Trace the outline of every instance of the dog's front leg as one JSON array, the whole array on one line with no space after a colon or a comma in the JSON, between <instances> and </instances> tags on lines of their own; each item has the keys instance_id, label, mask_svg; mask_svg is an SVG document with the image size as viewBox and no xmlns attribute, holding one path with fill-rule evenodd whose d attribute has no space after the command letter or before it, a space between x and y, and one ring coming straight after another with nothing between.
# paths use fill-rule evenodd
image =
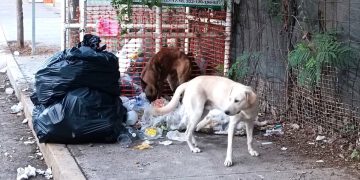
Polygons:
<instances>
[{"instance_id":1,"label":"dog's front leg","mask_svg":"<svg viewBox=\"0 0 360 180\"><path fill-rule=\"evenodd\" d=\"M254 150L252 146L253 142L253 131L254 125L253 121L252 121L248 120L250 121L245 121L246 131L247 136L247 140L248 152L249 152L251 156L258 156L259 154L258 152Z\"/></svg>"},{"instance_id":2,"label":"dog's front leg","mask_svg":"<svg viewBox=\"0 0 360 180\"><path fill-rule=\"evenodd\" d=\"M232 155L233 149L232 151L233 145L233 139L234 135L235 127L238 121L237 118L239 118L239 117L235 115L236 116L231 116L230 119L228 129L228 137L227 152L225 160L224 165L229 167L230 166L232 165Z\"/></svg>"}]
</instances>

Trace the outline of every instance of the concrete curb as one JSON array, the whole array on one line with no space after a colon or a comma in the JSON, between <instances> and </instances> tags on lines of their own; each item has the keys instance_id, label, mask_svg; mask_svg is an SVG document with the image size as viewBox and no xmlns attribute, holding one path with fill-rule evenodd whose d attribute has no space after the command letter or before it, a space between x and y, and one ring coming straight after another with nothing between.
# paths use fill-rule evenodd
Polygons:
<instances>
[{"instance_id":1,"label":"concrete curb","mask_svg":"<svg viewBox=\"0 0 360 180\"><path fill-rule=\"evenodd\" d=\"M36 138L38 146L44 157L45 161L48 166L52 168L53 175L54 179L65 180L73 179L80 180L85 180L86 178L82 172L80 168L66 146L62 144L57 144L39 143L38 139ZM23 104L24 108L25 117L29 120L28 124L34 135L36 137L36 134L32 127L32 111L34 106L26 92L21 91L28 86L25 78L21 72L18 65L9 48L5 37L1 26L0 29L0 60L6 60L7 64L7 75L18 99Z\"/></svg>"}]
</instances>

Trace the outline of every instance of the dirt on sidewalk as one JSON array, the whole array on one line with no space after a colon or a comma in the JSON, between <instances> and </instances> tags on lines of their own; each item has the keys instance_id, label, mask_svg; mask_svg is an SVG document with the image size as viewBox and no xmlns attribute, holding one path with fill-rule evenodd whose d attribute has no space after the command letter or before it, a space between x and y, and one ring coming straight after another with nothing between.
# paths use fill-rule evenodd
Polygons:
<instances>
[{"instance_id":1,"label":"dirt on sidewalk","mask_svg":"<svg viewBox=\"0 0 360 180\"><path fill-rule=\"evenodd\" d=\"M16 179L17 175L17 168L21 167L24 168L29 165L38 169L46 170L47 167L39 150L36 143L33 135L31 131L26 123L22 123L25 118L22 112L18 113L12 113L11 108L14 105L18 104L18 100L14 94L10 95L5 93L5 88L11 87L7 78L6 74L0 73L0 168L0 180L12 180ZM38 176L30 178L36 180L45 179L45 177L40 175L36 175Z\"/></svg>"}]
</instances>

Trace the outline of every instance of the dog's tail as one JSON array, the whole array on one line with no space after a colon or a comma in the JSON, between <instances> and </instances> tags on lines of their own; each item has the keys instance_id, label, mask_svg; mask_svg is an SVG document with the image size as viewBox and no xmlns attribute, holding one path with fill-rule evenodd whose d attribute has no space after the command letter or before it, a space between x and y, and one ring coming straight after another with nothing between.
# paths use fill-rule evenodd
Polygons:
<instances>
[{"instance_id":1,"label":"dog's tail","mask_svg":"<svg viewBox=\"0 0 360 180\"><path fill-rule=\"evenodd\" d=\"M175 92L171 100L166 106L159 108L153 108L152 113L154 115L161 115L166 114L172 111L176 108L180 101L181 95L185 90L188 84L188 82L186 82L177 87Z\"/></svg>"}]
</instances>

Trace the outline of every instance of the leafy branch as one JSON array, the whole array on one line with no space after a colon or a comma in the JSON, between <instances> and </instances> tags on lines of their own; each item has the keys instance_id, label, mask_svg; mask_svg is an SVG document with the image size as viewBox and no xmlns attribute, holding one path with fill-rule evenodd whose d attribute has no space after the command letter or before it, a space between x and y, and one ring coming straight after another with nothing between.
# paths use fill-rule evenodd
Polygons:
<instances>
[{"instance_id":1,"label":"leafy branch","mask_svg":"<svg viewBox=\"0 0 360 180\"><path fill-rule=\"evenodd\" d=\"M130 17L132 13L132 8L131 8L134 3L134 1L132 0L112 0L111 3L111 4L118 12L118 16L119 20L124 21L129 21ZM138 4L142 5L147 6L150 8L154 7L155 6L161 6L161 0L141 0ZM127 17L125 16L126 14L127 16Z\"/></svg>"},{"instance_id":2,"label":"leafy branch","mask_svg":"<svg viewBox=\"0 0 360 180\"><path fill-rule=\"evenodd\" d=\"M229 76L236 80L240 80L246 77L248 74L250 70L250 65L251 61L255 59L259 59L261 55L259 52L250 53L246 52L245 51L242 55L236 58L236 62L232 64L232 65L229 70Z\"/></svg>"},{"instance_id":3,"label":"leafy branch","mask_svg":"<svg viewBox=\"0 0 360 180\"><path fill-rule=\"evenodd\" d=\"M348 58L351 53L351 48L338 41L337 42L336 34L332 33L324 33L322 34L316 34L312 40L303 41L297 44L294 50L290 52L288 57L289 61L288 60L289 67L299 69L298 79L298 83L303 86L307 86L312 88L316 86L320 81L323 67L328 66L334 67L339 69L343 68L347 65L349 58Z\"/></svg>"}]
</instances>

